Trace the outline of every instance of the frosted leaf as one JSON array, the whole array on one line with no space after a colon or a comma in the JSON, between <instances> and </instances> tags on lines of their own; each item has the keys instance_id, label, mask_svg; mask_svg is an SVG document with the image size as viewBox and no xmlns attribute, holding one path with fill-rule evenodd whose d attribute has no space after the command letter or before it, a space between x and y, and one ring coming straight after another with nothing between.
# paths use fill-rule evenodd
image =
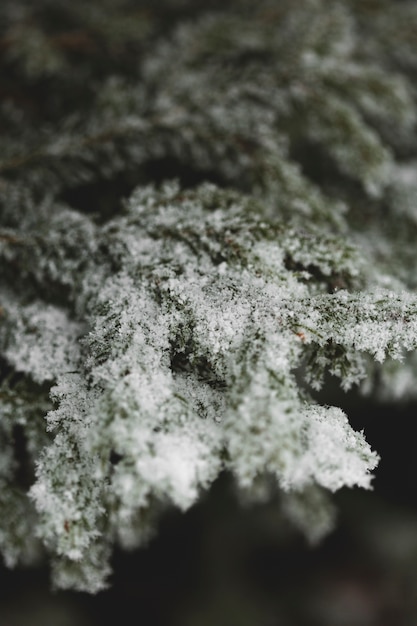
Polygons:
<instances>
[{"instance_id":1,"label":"frosted leaf","mask_svg":"<svg viewBox=\"0 0 417 626\"><path fill-rule=\"evenodd\" d=\"M108 588L108 578L111 572L108 562L110 555L109 547L103 543L96 543L89 547L88 552L82 560L73 560L66 558L55 559L52 563L52 573L54 587L58 589L68 589L95 594Z\"/></svg>"},{"instance_id":2,"label":"frosted leaf","mask_svg":"<svg viewBox=\"0 0 417 626\"><path fill-rule=\"evenodd\" d=\"M365 294L354 289L364 283L364 264L356 247L334 235L326 235L254 216L252 199L207 184L188 192L171 182L158 191L150 187L137 189L128 203L126 213L97 229L92 248L107 251L87 258L69 299L82 322L73 322L63 310L53 306L7 304L15 319L8 329L16 350L7 352L8 360L37 380L54 380L50 393L55 407L46 413L45 425L52 438L36 454L36 480L29 492L39 518L36 533L50 553L62 559L62 585L81 586L90 550L114 536L125 546L134 546L150 537L153 519L167 505L188 509L224 468L232 472L243 489L252 490L263 475L274 476L280 488L290 494L320 487L333 492L344 486L369 488L378 458L360 433L353 431L341 409L312 404L293 373L309 359L306 376L312 386L319 386L326 370L340 377L345 389L366 377L369 355L379 361L387 355L398 358L416 346L415 296L379 288ZM50 243L45 235L41 246L57 248L63 231ZM32 353L24 366L19 347ZM338 284L351 286L352 291L337 288ZM92 587L104 584L101 576Z\"/></svg>"},{"instance_id":3,"label":"frosted leaf","mask_svg":"<svg viewBox=\"0 0 417 626\"><path fill-rule=\"evenodd\" d=\"M334 492L343 485L369 488L371 479L370 470L377 466L378 456L371 451L362 434L353 431L349 425L347 418L340 409L300 405L296 408L291 401L279 400L276 394L264 392L264 397L256 397L254 389L250 389L249 394L238 408L236 418L238 425L230 426L228 446L231 457L230 464L243 486L250 484L259 473L266 467L268 471L275 474L281 487L286 491L303 489L314 483Z\"/></svg>"},{"instance_id":4,"label":"frosted leaf","mask_svg":"<svg viewBox=\"0 0 417 626\"><path fill-rule=\"evenodd\" d=\"M328 495L323 489L313 486L299 492L284 493L282 496L282 502L283 512L295 527L299 528L311 545L315 545L334 528L337 516L337 512Z\"/></svg>"},{"instance_id":5,"label":"frosted leaf","mask_svg":"<svg viewBox=\"0 0 417 626\"><path fill-rule=\"evenodd\" d=\"M53 380L60 374L77 367L79 356L78 338L83 334L83 326L69 319L65 311L51 305L46 307L40 303L34 303L25 307L16 302L10 302L5 307L5 314L13 330L8 332L14 337L7 340L4 356L17 371L30 374L35 382L40 383Z\"/></svg>"},{"instance_id":6,"label":"frosted leaf","mask_svg":"<svg viewBox=\"0 0 417 626\"><path fill-rule=\"evenodd\" d=\"M33 565L40 561L43 554L42 546L36 535L35 530L38 520L33 506L28 500L23 490L16 489L11 483L0 478L0 504L2 511L2 521L0 525L0 548L4 562L7 567L14 567L18 565Z\"/></svg>"}]
</instances>

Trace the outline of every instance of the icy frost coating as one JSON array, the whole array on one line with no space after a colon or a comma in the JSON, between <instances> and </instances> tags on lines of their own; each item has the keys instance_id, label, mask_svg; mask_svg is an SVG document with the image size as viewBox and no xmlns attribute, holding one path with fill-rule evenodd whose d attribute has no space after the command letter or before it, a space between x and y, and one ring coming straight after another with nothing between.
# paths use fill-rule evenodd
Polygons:
<instances>
[{"instance_id":1,"label":"icy frost coating","mask_svg":"<svg viewBox=\"0 0 417 626\"><path fill-rule=\"evenodd\" d=\"M0 22L8 24L1 44L0 61L20 97L0 107L0 122L5 131L0 166L0 363L3 374L0 383L0 548L8 565L34 560L43 551L51 557L55 586L97 592L107 584L112 546L136 547L149 537L164 506L190 507L224 469L234 476L241 493L255 498L271 482L279 487L283 512L314 543L331 527L334 513L327 494L344 486L369 488L378 457L340 409L315 403L311 392L321 388L326 372L338 378L343 390L359 384L366 392L402 398L416 390L417 298L415 294L416 178L415 8L409 3L310 0L249 3L214 3L211 11L194 2L161 2L161 11L134 12L126 22L130 1L78 3L59 6L40 0L35 14L26 2L1 4ZM71 39L52 29L65 23L87 29L87 39ZM54 89L45 114L38 96L47 81Z\"/></svg>"},{"instance_id":2,"label":"icy frost coating","mask_svg":"<svg viewBox=\"0 0 417 626\"><path fill-rule=\"evenodd\" d=\"M4 297L4 312L10 335L5 353L17 371L29 371L36 382L45 380L45 364L54 356L56 383L50 394L56 407L45 416L52 439L37 459L36 482L29 491L39 517L36 534L56 557L55 569L60 584L98 590L107 568L101 566L95 576L86 573L112 537L127 546L138 545L149 532L148 517L166 501L186 510L223 469L231 470L243 488L250 488L262 474L274 475L284 491L298 491L316 486L334 491L345 485L368 487L377 459L360 433L354 432L340 409L315 405L298 384L296 373L308 353L310 370L322 371L326 365L348 385L359 382L365 374L367 353L380 360L388 353L398 358L403 350L417 347L417 299L409 294L394 295L379 288L370 293L328 292L328 282L341 273L347 282L359 280L355 263L357 252L339 239L328 237L326 251L336 248L344 254L332 261L324 254L321 238L305 232L295 246L296 232L254 217L253 201L208 185L188 193L171 184L158 193L152 188L139 189L131 198L125 215L95 229L94 256L87 247L83 272L65 259L41 271L60 271L69 276L73 286L70 297L88 332L70 320L63 324L63 311L50 307L51 324L44 324L44 317ZM289 269L300 259L323 274L322 281L312 281L309 272ZM27 332L36 337L37 358L26 359ZM16 263L25 252L23 243L16 251ZM68 572L79 569L77 583ZM55 231L53 245L61 247ZM46 234L42 246L51 246Z\"/></svg>"}]
</instances>

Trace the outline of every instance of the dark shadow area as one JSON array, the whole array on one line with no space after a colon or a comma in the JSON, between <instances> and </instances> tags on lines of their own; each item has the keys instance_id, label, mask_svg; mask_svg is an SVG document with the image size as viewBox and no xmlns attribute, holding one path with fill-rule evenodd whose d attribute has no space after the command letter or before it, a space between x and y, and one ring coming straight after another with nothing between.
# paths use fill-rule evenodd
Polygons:
<instances>
[{"instance_id":1,"label":"dark shadow area","mask_svg":"<svg viewBox=\"0 0 417 626\"><path fill-rule=\"evenodd\" d=\"M61 194L58 199L69 205L73 209L91 216L99 225L120 215L124 209L124 204L136 186L152 184L157 187L167 180L178 180L182 189L192 189L205 182L209 182L222 186L227 186L227 182L214 171L198 170L182 163L175 158L167 158L151 160L134 170L125 170L108 179L98 178L90 182L67 188Z\"/></svg>"},{"instance_id":2,"label":"dark shadow area","mask_svg":"<svg viewBox=\"0 0 417 626\"><path fill-rule=\"evenodd\" d=\"M141 183L144 184L151 182L157 186L166 180L178 179L182 189L194 188L203 183L208 182L221 186L227 186L227 181L216 170L209 170L197 169L190 163L183 162L173 157L165 157L165 158L149 160L144 164Z\"/></svg>"},{"instance_id":3,"label":"dark shadow area","mask_svg":"<svg viewBox=\"0 0 417 626\"><path fill-rule=\"evenodd\" d=\"M113 218L122 212L123 208L123 202L127 199L134 188L138 183L134 176L125 172L110 179L101 179L86 183L66 189L62 194L59 199L68 204L74 209L81 212L90 215L97 222L101 224Z\"/></svg>"}]
</instances>

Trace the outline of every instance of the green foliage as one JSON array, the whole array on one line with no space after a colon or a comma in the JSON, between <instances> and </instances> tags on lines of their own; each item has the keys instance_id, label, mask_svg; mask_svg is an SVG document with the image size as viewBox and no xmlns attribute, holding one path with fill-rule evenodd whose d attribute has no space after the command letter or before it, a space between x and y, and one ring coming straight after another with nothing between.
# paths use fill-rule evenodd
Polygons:
<instances>
[{"instance_id":1,"label":"green foliage","mask_svg":"<svg viewBox=\"0 0 417 626\"><path fill-rule=\"evenodd\" d=\"M340 408L320 405L314 398L329 373L338 379L344 391L358 384L366 392L394 397L408 397L416 389L417 299L415 292L414 244L417 233L415 50L411 26L417 19L412 3L305 0L301 2L215 3L209 8L198 2L92 2L88 4L39 1L36 9L22 0L2 4L1 63L7 80L0 113L4 138L0 171L0 262L0 352L4 373L0 387L1 505L0 545L7 565L33 560L43 551L50 556L55 586L97 592L106 585L113 544L131 548L148 540L165 506L190 507L223 470L233 475L241 495L255 500L278 488L282 493L283 513L314 542L330 529L335 514L328 494L344 486L369 488L378 457ZM399 25L407 24L407 36L400 36Z\"/></svg>"}]
</instances>

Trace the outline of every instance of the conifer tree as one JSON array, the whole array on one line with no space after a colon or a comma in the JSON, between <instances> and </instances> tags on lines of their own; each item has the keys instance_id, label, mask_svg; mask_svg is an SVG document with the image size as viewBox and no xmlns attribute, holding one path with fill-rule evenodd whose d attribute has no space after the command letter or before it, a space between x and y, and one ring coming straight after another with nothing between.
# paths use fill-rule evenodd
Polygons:
<instances>
[{"instance_id":1,"label":"conifer tree","mask_svg":"<svg viewBox=\"0 0 417 626\"><path fill-rule=\"evenodd\" d=\"M166 507L190 508L222 472L229 472L243 496L255 500L274 488L282 491L283 513L315 543L330 529L335 519L331 494L343 487L369 488L380 457L339 407L319 404L316 394L330 374L344 391L357 387L365 394L402 401L417 390L417 308L415 256L417 229L417 144L416 140L417 8L414 2L380 0L220 1L51 0L6 0L0 4L1 125L0 186L0 444L0 549L7 566L28 563L44 554L51 562L53 586L95 592L106 586L113 546L131 548L144 544Z\"/></svg>"}]
</instances>

